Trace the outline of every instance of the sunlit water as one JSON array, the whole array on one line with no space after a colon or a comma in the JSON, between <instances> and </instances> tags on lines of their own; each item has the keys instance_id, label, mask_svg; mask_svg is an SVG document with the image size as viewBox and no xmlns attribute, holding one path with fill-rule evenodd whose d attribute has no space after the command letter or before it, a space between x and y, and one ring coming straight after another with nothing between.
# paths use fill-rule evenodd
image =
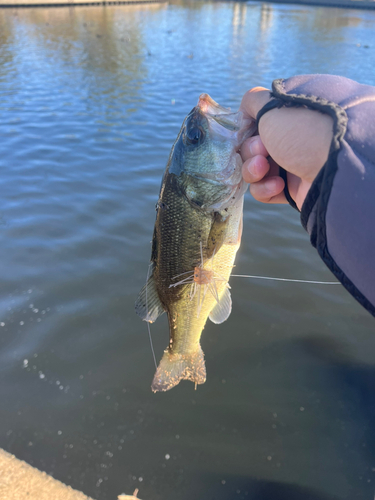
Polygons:
<instances>
[{"instance_id":1,"label":"sunlit water","mask_svg":"<svg viewBox=\"0 0 375 500\"><path fill-rule=\"evenodd\" d=\"M207 324L202 341L208 369L208 381L195 392L193 384L184 382L168 393L152 395L150 388L154 368L146 326L134 313L134 300L146 277L158 189L168 153L185 115L195 104L200 93L207 92L224 105L237 109L244 91L255 85L269 86L274 78L316 72L340 74L375 85L375 12L265 4L195 2L184 4L4 10L0 11L0 252L1 274L0 303L0 446L99 500L111 500L138 487L143 500L239 499L264 500L373 499L375 484L375 322L342 288L232 278L233 313L224 325ZM333 280L300 226L298 214L289 207L264 206L246 196L243 242L237 260L236 273L320 280ZM169 341L165 316L151 327L158 359Z\"/></svg>"}]
</instances>

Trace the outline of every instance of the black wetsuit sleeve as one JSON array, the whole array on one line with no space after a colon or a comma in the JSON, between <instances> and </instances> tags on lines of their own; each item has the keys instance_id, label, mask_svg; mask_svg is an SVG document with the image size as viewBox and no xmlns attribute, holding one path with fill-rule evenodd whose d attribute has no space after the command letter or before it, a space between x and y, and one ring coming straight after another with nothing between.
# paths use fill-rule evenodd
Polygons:
<instances>
[{"instance_id":1,"label":"black wetsuit sleeve","mask_svg":"<svg viewBox=\"0 0 375 500\"><path fill-rule=\"evenodd\" d=\"M333 138L328 159L312 185L301 209L301 222L310 235L311 242L325 263L344 286L369 312L375 316L375 87L363 85L343 77L327 75L303 75L284 80L280 79L273 82L271 95L273 99L266 110L261 110L259 117L273 108L286 106L291 107L302 106L328 114L333 118Z\"/></svg>"}]
</instances>

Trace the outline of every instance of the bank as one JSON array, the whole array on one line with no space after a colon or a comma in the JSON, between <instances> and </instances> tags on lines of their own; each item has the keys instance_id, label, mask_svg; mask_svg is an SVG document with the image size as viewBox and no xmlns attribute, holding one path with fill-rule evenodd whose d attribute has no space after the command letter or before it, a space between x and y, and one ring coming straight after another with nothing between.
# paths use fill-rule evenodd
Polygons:
<instances>
[{"instance_id":1,"label":"bank","mask_svg":"<svg viewBox=\"0 0 375 500\"><path fill-rule=\"evenodd\" d=\"M99 5L108 5L131 4L163 3L167 0L121 0L117 1L109 0L0 0L0 8L30 7L51 7L56 6L60 7L65 6L76 6Z\"/></svg>"},{"instance_id":2,"label":"bank","mask_svg":"<svg viewBox=\"0 0 375 500\"><path fill-rule=\"evenodd\" d=\"M0 0L0 8L29 7L77 6L90 5L108 5L131 4L164 3L169 0ZM375 9L375 0L262 0L262 3L268 3L289 4L315 6L344 8L363 9ZM259 0L254 0L254 3L260 3ZM252 4L252 0L248 1Z\"/></svg>"},{"instance_id":3,"label":"bank","mask_svg":"<svg viewBox=\"0 0 375 500\"><path fill-rule=\"evenodd\" d=\"M0 500L13 500L27 498L27 500L95 500L81 492L74 489L53 478L44 472L42 472L23 461L19 460L13 455L0 448ZM120 494L117 500L141 500L132 495ZM133 493L136 495L138 490Z\"/></svg>"}]
</instances>

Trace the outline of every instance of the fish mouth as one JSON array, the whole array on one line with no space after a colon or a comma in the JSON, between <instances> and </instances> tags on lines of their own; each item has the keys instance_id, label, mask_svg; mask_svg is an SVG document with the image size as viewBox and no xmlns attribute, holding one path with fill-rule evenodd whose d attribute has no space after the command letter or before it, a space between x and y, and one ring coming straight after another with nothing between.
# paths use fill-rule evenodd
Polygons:
<instances>
[{"instance_id":1,"label":"fish mouth","mask_svg":"<svg viewBox=\"0 0 375 500\"><path fill-rule=\"evenodd\" d=\"M243 123L243 117L241 112L232 113L231 108L227 108L220 105L206 93L202 93L199 97L198 103L195 109L200 111L207 119L210 125L217 124L231 132L235 132L239 131ZM218 131L216 126L214 131Z\"/></svg>"},{"instance_id":2,"label":"fish mouth","mask_svg":"<svg viewBox=\"0 0 375 500\"><path fill-rule=\"evenodd\" d=\"M215 115L220 114L231 114L231 109L221 106L213 99L206 93L202 93L199 97L197 107L205 114Z\"/></svg>"},{"instance_id":3,"label":"fish mouth","mask_svg":"<svg viewBox=\"0 0 375 500\"><path fill-rule=\"evenodd\" d=\"M229 108L224 107L220 105L206 93L202 93L199 97L197 105L191 111L187 117L184 126L183 140L185 145L189 147L194 147L202 145L207 136L214 141L225 141L230 140L237 151L245 139L253 135L257 128L254 120L249 119L245 119L241 111L234 112Z\"/></svg>"},{"instance_id":4,"label":"fish mouth","mask_svg":"<svg viewBox=\"0 0 375 500\"><path fill-rule=\"evenodd\" d=\"M222 126L228 130L233 131L239 130L241 123L242 113L237 112L233 113L230 108L227 108L220 105L206 93L202 93L199 97L197 105L192 110L188 116L188 125L191 127L204 127L204 124L215 122Z\"/></svg>"}]
</instances>

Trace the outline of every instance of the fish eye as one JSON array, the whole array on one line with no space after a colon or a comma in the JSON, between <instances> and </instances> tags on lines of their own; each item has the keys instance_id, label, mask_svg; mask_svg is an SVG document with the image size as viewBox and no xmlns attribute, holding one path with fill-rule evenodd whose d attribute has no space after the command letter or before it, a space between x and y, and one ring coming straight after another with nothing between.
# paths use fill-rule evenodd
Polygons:
<instances>
[{"instance_id":1,"label":"fish eye","mask_svg":"<svg viewBox=\"0 0 375 500\"><path fill-rule=\"evenodd\" d=\"M196 126L192 126L194 127L188 127L186 131L186 138L188 143L191 144L196 144L202 140L204 136L203 130Z\"/></svg>"}]
</instances>

